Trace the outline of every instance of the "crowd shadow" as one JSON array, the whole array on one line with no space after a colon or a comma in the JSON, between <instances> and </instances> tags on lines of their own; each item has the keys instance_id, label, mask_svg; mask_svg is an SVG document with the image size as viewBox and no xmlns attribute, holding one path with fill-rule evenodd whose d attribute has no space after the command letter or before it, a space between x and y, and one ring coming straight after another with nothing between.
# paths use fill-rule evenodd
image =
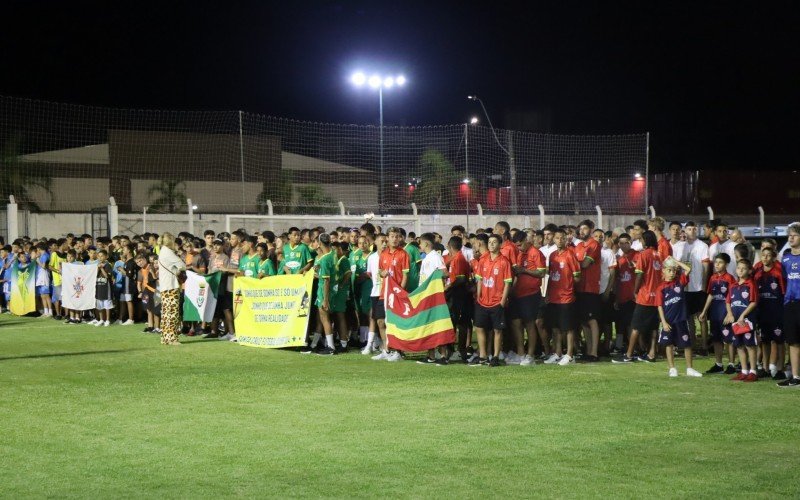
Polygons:
<instances>
[{"instance_id":1,"label":"crowd shadow","mask_svg":"<svg viewBox=\"0 0 800 500\"><path fill-rule=\"evenodd\" d=\"M24 359L33 359L46 358L90 355L99 354L106 354L128 352L147 350L142 348L136 348L132 349L114 349L89 351L67 352L54 353L30 354L15 356L0 356L0 361Z\"/></svg>"}]
</instances>

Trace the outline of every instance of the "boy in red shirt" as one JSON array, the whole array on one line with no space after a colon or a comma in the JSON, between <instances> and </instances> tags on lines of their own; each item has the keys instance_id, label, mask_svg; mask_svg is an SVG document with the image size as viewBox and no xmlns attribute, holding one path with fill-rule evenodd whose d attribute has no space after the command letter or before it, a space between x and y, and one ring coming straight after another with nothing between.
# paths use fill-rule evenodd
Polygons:
<instances>
[{"instance_id":1,"label":"boy in red shirt","mask_svg":"<svg viewBox=\"0 0 800 500\"><path fill-rule=\"evenodd\" d=\"M453 236L448 243L449 269L447 282L444 290L452 321L458 333L457 349L462 361L466 362L468 358L467 353L467 329L472 319L474 305L471 294L470 285L472 278L472 270L462 251L463 243L461 237Z\"/></svg>"},{"instance_id":2,"label":"boy in red shirt","mask_svg":"<svg viewBox=\"0 0 800 500\"><path fill-rule=\"evenodd\" d=\"M516 346L516 353L520 359L519 363L523 366L530 366L534 364L534 358L537 336L536 320L542 299L541 290L542 279L546 274L547 270L544 255L533 244L533 238L523 231L514 235L513 241L519 243L522 257L520 263L512 267L516 280L513 287L510 311L511 325L514 335ZM543 330L537 333L542 341L544 352L549 351L548 341ZM527 353L524 352L523 327L528 333L528 346Z\"/></svg>"},{"instance_id":3,"label":"boy in red shirt","mask_svg":"<svg viewBox=\"0 0 800 500\"><path fill-rule=\"evenodd\" d=\"M617 238L620 252L617 256L617 272L615 277L614 300L614 308L616 312L616 330L617 334L616 347L621 351L624 347L624 341L629 341L632 318L635 307L635 268L634 261L638 252L632 249L632 237L625 232Z\"/></svg>"},{"instance_id":4,"label":"boy in red shirt","mask_svg":"<svg viewBox=\"0 0 800 500\"><path fill-rule=\"evenodd\" d=\"M644 232L642 236L644 249L635 256L634 261L636 269L634 292L636 296L635 300L636 304L633 314L631 336L626 354L613 360L614 363L630 363L636 361L652 362L651 356L654 356L655 347L651 344L650 353L634 358L633 353L639 336L650 335L658 326L660 320L656 303L656 293L662 281L662 260L657 250L658 242L654 232L649 230Z\"/></svg>"},{"instance_id":5,"label":"boy in red shirt","mask_svg":"<svg viewBox=\"0 0 800 500\"><path fill-rule=\"evenodd\" d=\"M388 231L388 247L381 252L379 259L379 272L381 279L381 286L379 299L373 308L373 317L380 323L385 322L385 310L384 299L388 276L391 276L400 283L401 289L406 287L410 265L410 258L408 253L400 246L403 242L403 237L399 228L391 227ZM393 362L399 361L403 358L398 351L388 351L388 340L384 329L379 328L384 348L382 359Z\"/></svg>"},{"instance_id":6,"label":"boy in red shirt","mask_svg":"<svg viewBox=\"0 0 800 500\"><path fill-rule=\"evenodd\" d=\"M567 248L567 235L563 229L559 229L554 232L553 240L557 248L550 256L548 285L547 292L548 312L550 316L550 324L553 331L553 353L544 363L549 364L557 363L564 366L574 362L574 333L576 325L575 296L575 285L581 281L581 272L580 265L573 252ZM559 355L562 351L562 334L566 334L567 346L567 353L563 356Z\"/></svg>"},{"instance_id":7,"label":"boy in red shirt","mask_svg":"<svg viewBox=\"0 0 800 500\"><path fill-rule=\"evenodd\" d=\"M474 324L478 337L480 357L471 361L470 366L479 366L487 363L487 338L488 331L494 330L493 358L488 362L489 366L495 367L500 365L499 355L502 349L502 338L505 325L505 311L513 278L510 261L500 254L501 236L493 234L489 237L488 246L489 254L479 262L478 270L475 275L477 282L475 315Z\"/></svg>"},{"instance_id":8,"label":"boy in red shirt","mask_svg":"<svg viewBox=\"0 0 800 500\"><path fill-rule=\"evenodd\" d=\"M598 345L600 336L598 318L602 304L599 287L601 270L601 248L599 244L592 236L595 224L590 220L584 220L579 224L578 231L579 241L574 249L581 268L582 278L577 286L577 312L587 338L587 361L598 361Z\"/></svg>"}]
</instances>

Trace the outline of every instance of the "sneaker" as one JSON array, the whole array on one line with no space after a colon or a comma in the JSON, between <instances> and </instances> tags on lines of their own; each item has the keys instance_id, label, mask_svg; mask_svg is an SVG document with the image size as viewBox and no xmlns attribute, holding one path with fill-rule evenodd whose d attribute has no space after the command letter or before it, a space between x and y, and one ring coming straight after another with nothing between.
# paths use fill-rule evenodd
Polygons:
<instances>
[{"instance_id":1,"label":"sneaker","mask_svg":"<svg viewBox=\"0 0 800 500\"><path fill-rule=\"evenodd\" d=\"M758 381L758 375L755 373L750 372L747 376L742 379L743 382L754 382Z\"/></svg>"},{"instance_id":2,"label":"sneaker","mask_svg":"<svg viewBox=\"0 0 800 500\"><path fill-rule=\"evenodd\" d=\"M218 339L220 336L218 332L210 332L205 334L201 337L204 339ZM144 329L147 330L149 329Z\"/></svg>"},{"instance_id":3,"label":"sneaker","mask_svg":"<svg viewBox=\"0 0 800 500\"><path fill-rule=\"evenodd\" d=\"M534 360L531 356L527 355L525 355L520 362L520 366L532 366L536 365Z\"/></svg>"},{"instance_id":4,"label":"sneaker","mask_svg":"<svg viewBox=\"0 0 800 500\"><path fill-rule=\"evenodd\" d=\"M638 358L638 361L648 363L652 363L655 361L646 354L636 357Z\"/></svg>"},{"instance_id":5,"label":"sneaker","mask_svg":"<svg viewBox=\"0 0 800 500\"><path fill-rule=\"evenodd\" d=\"M236 337L233 334L229 333L219 337L219 340L223 340L228 341Z\"/></svg>"},{"instance_id":6,"label":"sneaker","mask_svg":"<svg viewBox=\"0 0 800 500\"><path fill-rule=\"evenodd\" d=\"M599 356L587 355L581 359L588 363L594 363L599 361Z\"/></svg>"},{"instance_id":7,"label":"sneaker","mask_svg":"<svg viewBox=\"0 0 800 500\"><path fill-rule=\"evenodd\" d=\"M318 346L310 347L312 346L307 346L300 351L301 354L311 354L317 352L319 349L319 344Z\"/></svg>"},{"instance_id":8,"label":"sneaker","mask_svg":"<svg viewBox=\"0 0 800 500\"><path fill-rule=\"evenodd\" d=\"M781 370L778 370L772 378L774 379L772 380L786 380L787 378L786 374Z\"/></svg>"},{"instance_id":9,"label":"sneaker","mask_svg":"<svg viewBox=\"0 0 800 500\"><path fill-rule=\"evenodd\" d=\"M623 355L616 358L612 359L612 363L619 364L629 364L634 363L639 360L635 357L628 357L627 355Z\"/></svg>"},{"instance_id":10,"label":"sneaker","mask_svg":"<svg viewBox=\"0 0 800 500\"><path fill-rule=\"evenodd\" d=\"M142 333L149 333L153 332L154 328L152 327L147 327L143 329Z\"/></svg>"},{"instance_id":11,"label":"sneaker","mask_svg":"<svg viewBox=\"0 0 800 500\"><path fill-rule=\"evenodd\" d=\"M73 323L72 319L68 319L64 321L64 324L71 324Z\"/></svg>"},{"instance_id":12,"label":"sneaker","mask_svg":"<svg viewBox=\"0 0 800 500\"><path fill-rule=\"evenodd\" d=\"M479 359L479 355L477 353L473 353L469 355L466 362L469 364L470 364L475 360Z\"/></svg>"},{"instance_id":13,"label":"sneaker","mask_svg":"<svg viewBox=\"0 0 800 500\"><path fill-rule=\"evenodd\" d=\"M505 363L511 365L511 364L515 365L519 365L521 362L523 358L518 355L514 352L512 350L505 358Z\"/></svg>"},{"instance_id":14,"label":"sneaker","mask_svg":"<svg viewBox=\"0 0 800 500\"><path fill-rule=\"evenodd\" d=\"M380 351L380 353L379 354L372 357L371 359L374 360L384 360L388 359L389 353L388 353L385 351Z\"/></svg>"},{"instance_id":15,"label":"sneaker","mask_svg":"<svg viewBox=\"0 0 800 500\"><path fill-rule=\"evenodd\" d=\"M322 356L328 356L335 355L337 354L335 349L327 346L324 347L316 351L316 354Z\"/></svg>"},{"instance_id":16,"label":"sneaker","mask_svg":"<svg viewBox=\"0 0 800 500\"><path fill-rule=\"evenodd\" d=\"M696 370L692 368L687 368L686 371L686 375L690 377L701 377L704 375L703 374Z\"/></svg>"},{"instance_id":17,"label":"sneaker","mask_svg":"<svg viewBox=\"0 0 800 500\"><path fill-rule=\"evenodd\" d=\"M123 324L122 320L119 319L114 322L115 325L121 325Z\"/></svg>"},{"instance_id":18,"label":"sneaker","mask_svg":"<svg viewBox=\"0 0 800 500\"><path fill-rule=\"evenodd\" d=\"M361 354L364 355L370 355L374 353L372 345L368 344L361 350Z\"/></svg>"},{"instance_id":19,"label":"sneaker","mask_svg":"<svg viewBox=\"0 0 800 500\"><path fill-rule=\"evenodd\" d=\"M559 366L566 366L570 364L574 364L574 360L572 356L568 355L563 355L558 363Z\"/></svg>"},{"instance_id":20,"label":"sneaker","mask_svg":"<svg viewBox=\"0 0 800 500\"><path fill-rule=\"evenodd\" d=\"M729 375L733 374L737 372L736 368L732 364L728 364L723 373L727 375Z\"/></svg>"},{"instance_id":21,"label":"sneaker","mask_svg":"<svg viewBox=\"0 0 800 500\"><path fill-rule=\"evenodd\" d=\"M152 333L159 334L159 336L162 332L163 331L159 328L154 328L152 331Z\"/></svg>"},{"instance_id":22,"label":"sneaker","mask_svg":"<svg viewBox=\"0 0 800 500\"><path fill-rule=\"evenodd\" d=\"M768 372L762 368L760 368L757 370L757 374L758 378L765 378L770 377L770 376L769 372Z\"/></svg>"},{"instance_id":23,"label":"sneaker","mask_svg":"<svg viewBox=\"0 0 800 500\"><path fill-rule=\"evenodd\" d=\"M492 357L488 364L489 367L498 367L502 365L499 355L498 357ZM502 356L502 352L501 354L500 356Z\"/></svg>"},{"instance_id":24,"label":"sneaker","mask_svg":"<svg viewBox=\"0 0 800 500\"><path fill-rule=\"evenodd\" d=\"M741 372L740 372L730 379L733 381L742 381L746 379L748 375L745 374Z\"/></svg>"},{"instance_id":25,"label":"sneaker","mask_svg":"<svg viewBox=\"0 0 800 500\"><path fill-rule=\"evenodd\" d=\"M397 362L403 360L401 355L398 351L394 351L390 353L386 359L387 361L392 362Z\"/></svg>"},{"instance_id":26,"label":"sneaker","mask_svg":"<svg viewBox=\"0 0 800 500\"><path fill-rule=\"evenodd\" d=\"M505 352L501 351L499 355L499 358L501 361L506 359L506 355Z\"/></svg>"},{"instance_id":27,"label":"sneaker","mask_svg":"<svg viewBox=\"0 0 800 500\"><path fill-rule=\"evenodd\" d=\"M100 322L99 321L95 319L88 322L89 325L94 326L98 326Z\"/></svg>"},{"instance_id":28,"label":"sneaker","mask_svg":"<svg viewBox=\"0 0 800 500\"><path fill-rule=\"evenodd\" d=\"M800 378L791 377L776 384L778 387L785 388L795 388L800 387Z\"/></svg>"},{"instance_id":29,"label":"sneaker","mask_svg":"<svg viewBox=\"0 0 800 500\"><path fill-rule=\"evenodd\" d=\"M488 360L484 358L481 358L477 356L473 356L471 360L470 360L468 364L470 367L483 366L488 364Z\"/></svg>"},{"instance_id":30,"label":"sneaker","mask_svg":"<svg viewBox=\"0 0 800 500\"><path fill-rule=\"evenodd\" d=\"M705 372L707 374L717 374L724 373L725 369L721 366L715 363L712 367Z\"/></svg>"},{"instance_id":31,"label":"sneaker","mask_svg":"<svg viewBox=\"0 0 800 500\"><path fill-rule=\"evenodd\" d=\"M418 364L427 365L436 365L438 360L432 359L426 356L422 359L415 362Z\"/></svg>"},{"instance_id":32,"label":"sneaker","mask_svg":"<svg viewBox=\"0 0 800 500\"><path fill-rule=\"evenodd\" d=\"M450 362L448 358L444 357L440 358L435 361L436 365L441 366L445 366L449 365Z\"/></svg>"},{"instance_id":33,"label":"sneaker","mask_svg":"<svg viewBox=\"0 0 800 500\"><path fill-rule=\"evenodd\" d=\"M228 340L231 342L238 343L238 338L234 335L231 334L231 338Z\"/></svg>"},{"instance_id":34,"label":"sneaker","mask_svg":"<svg viewBox=\"0 0 800 500\"><path fill-rule=\"evenodd\" d=\"M673 367L674 368L670 368L668 373L669 377L678 377L678 372L677 368Z\"/></svg>"},{"instance_id":35,"label":"sneaker","mask_svg":"<svg viewBox=\"0 0 800 500\"><path fill-rule=\"evenodd\" d=\"M544 362L544 364L555 364L559 362L561 358L561 357L554 353L552 354L551 354L549 358L547 358Z\"/></svg>"},{"instance_id":36,"label":"sneaker","mask_svg":"<svg viewBox=\"0 0 800 500\"><path fill-rule=\"evenodd\" d=\"M464 362L465 359L463 355L456 351L450 356L449 361L456 362Z\"/></svg>"},{"instance_id":37,"label":"sneaker","mask_svg":"<svg viewBox=\"0 0 800 500\"><path fill-rule=\"evenodd\" d=\"M104 327L106 327L110 326L110 322L107 320L102 323L103 328Z\"/></svg>"},{"instance_id":38,"label":"sneaker","mask_svg":"<svg viewBox=\"0 0 800 500\"><path fill-rule=\"evenodd\" d=\"M134 324L134 321L131 319L129 319L124 322L120 324L124 326L129 326Z\"/></svg>"}]
</instances>

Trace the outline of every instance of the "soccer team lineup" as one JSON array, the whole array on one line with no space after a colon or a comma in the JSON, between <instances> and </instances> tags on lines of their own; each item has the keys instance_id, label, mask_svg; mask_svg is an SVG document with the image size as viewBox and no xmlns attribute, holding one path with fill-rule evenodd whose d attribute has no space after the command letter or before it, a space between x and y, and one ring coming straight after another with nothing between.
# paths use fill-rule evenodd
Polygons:
<instances>
[{"instance_id":1,"label":"soccer team lineup","mask_svg":"<svg viewBox=\"0 0 800 500\"><path fill-rule=\"evenodd\" d=\"M588 219L569 225L518 229L504 221L469 232L461 225L452 226L450 234L406 232L405 228L364 223L358 227L290 227L283 233L246 231L132 235L19 238L0 248L3 311L35 321L57 320L67 325L86 323L98 327L98 334L120 325L144 324L144 333L158 334L165 347L181 345L180 336L225 340L251 346L292 348L304 355L335 356L356 351L378 362L409 362L440 367L459 363L471 367L555 365L560 367L611 360L612 364L663 363L667 377L729 376L735 382L773 381L780 388L800 387L800 222L787 226L787 242L781 249L775 239L763 238L756 249L739 231L718 220L701 223L653 218L634 221L633 225L605 230ZM675 360L685 359L685 373L679 373Z\"/></svg>"}]
</instances>

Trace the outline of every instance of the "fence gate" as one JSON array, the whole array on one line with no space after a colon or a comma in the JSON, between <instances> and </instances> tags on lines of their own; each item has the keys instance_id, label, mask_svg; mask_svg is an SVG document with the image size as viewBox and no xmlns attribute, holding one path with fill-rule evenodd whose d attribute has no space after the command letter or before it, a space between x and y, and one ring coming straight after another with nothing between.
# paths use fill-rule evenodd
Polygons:
<instances>
[{"instance_id":1,"label":"fence gate","mask_svg":"<svg viewBox=\"0 0 800 500\"><path fill-rule=\"evenodd\" d=\"M108 218L108 207L100 207L91 209L91 217L92 235L95 239L101 236L109 236L110 232Z\"/></svg>"}]
</instances>

